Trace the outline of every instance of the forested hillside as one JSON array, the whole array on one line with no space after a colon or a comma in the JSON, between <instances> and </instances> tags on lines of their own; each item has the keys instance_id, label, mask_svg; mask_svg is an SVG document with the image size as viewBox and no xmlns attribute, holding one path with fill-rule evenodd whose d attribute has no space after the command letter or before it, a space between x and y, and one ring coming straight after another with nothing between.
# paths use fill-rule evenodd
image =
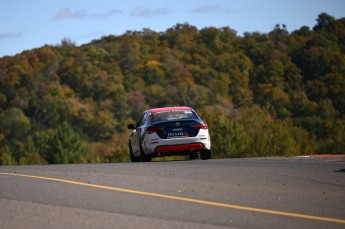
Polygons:
<instances>
[{"instance_id":1,"label":"forested hillside","mask_svg":"<svg viewBox=\"0 0 345 229\"><path fill-rule=\"evenodd\" d=\"M179 24L163 32L156 32L146 28L141 31L130 31L120 36L108 36L79 47L67 38L58 45L29 50L15 56L7 56L0 59L0 164L76 163L125 161L129 160L127 147L129 132L126 125L135 121L144 109L155 107L185 105L193 107L210 126L214 158L293 155L305 155L317 153L345 154L345 18L337 19L323 12L317 18L314 28L304 27L289 33L284 25L277 25L270 33L249 32L240 37L232 28L206 28L200 29L188 24Z\"/></svg>"}]
</instances>

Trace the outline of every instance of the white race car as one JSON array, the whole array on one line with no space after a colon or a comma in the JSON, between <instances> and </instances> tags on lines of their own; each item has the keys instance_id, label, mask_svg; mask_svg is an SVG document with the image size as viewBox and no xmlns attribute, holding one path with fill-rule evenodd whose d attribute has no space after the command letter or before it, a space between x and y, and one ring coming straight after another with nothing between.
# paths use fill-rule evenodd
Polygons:
<instances>
[{"instance_id":1,"label":"white race car","mask_svg":"<svg viewBox=\"0 0 345 229\"><path fill-rule=\"evenodd\" d=\"M132 124L128 124L128 129L132 129L129 141L130 158L132 162L149 162L152 158L157 157L180 155L189 155L190 160L197 159L199 154L202 160L211 159L212 155L211 148L211 142L207 123L200 119L199 117L193 109L189 107L167 107L163 108L157 108L146 110L140 117L136 125Z\"/></svg>"}]
</instances>

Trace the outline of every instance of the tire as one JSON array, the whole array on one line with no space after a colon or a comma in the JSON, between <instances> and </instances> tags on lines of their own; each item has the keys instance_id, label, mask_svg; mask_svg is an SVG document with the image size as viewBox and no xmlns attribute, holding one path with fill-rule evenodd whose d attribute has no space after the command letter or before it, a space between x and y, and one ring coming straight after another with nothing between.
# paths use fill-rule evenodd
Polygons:
<instances>
[{"instance_id":1,"label":"tire","mask_svg":"<svg viewBox=\"0 0 345 229\"><path fill-rule=\"evenodd\" d=\"M140 162L140 157L135 157L132 150L131 143L129 140L129 146L130 158L131 162Z\"/></svg>"},{"instance_id":2,"label":"tire","mask_svg":"<svg viewBox=\"0 0 345 229\"><path fill-rule=\"evenodd\" d=\"M198 159L198 152L191 152L189 155L189 160L194 160Z\"/></svg>"},{"instance_id":3,"label":"tire","mask_svg":"<svg viewBox=\"0 0 345 229\"><path fill-rule=\"evenodd\" d=\"M140 160L138 161L143 162L150 162L152 161L152 157L148 155L145 155L144 150L143 150L141 142L140 143Z\"/></svg>"},{"instance_id":4,"label":"tire","mask_svg":"<svg viewBox=\"0 0 345 229\"><path fill-rule=\"evenodd\" d=\"M212 158L212 151L210 150L202 150L200 153L201 159L203 160L207 160Z\"/></svg>"}]
</instances>

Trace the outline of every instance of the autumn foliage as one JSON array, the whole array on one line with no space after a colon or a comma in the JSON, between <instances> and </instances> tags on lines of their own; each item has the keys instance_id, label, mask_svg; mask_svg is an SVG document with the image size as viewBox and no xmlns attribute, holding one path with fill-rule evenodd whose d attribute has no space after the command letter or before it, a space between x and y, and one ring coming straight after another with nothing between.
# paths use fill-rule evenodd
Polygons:
<instances>
[{"instance_id":1,"label":"autumn foliage","mask_svg":"<svg viewBox=\"0 0 345 229\"><path fill-rule=\"evenodd\" d=\"M82 163L128 161L128 135L127 124L135 121L145 108L184 105L193 107L210 126L214 157L236 157L307 155L317 153L327 153L338 154L345 153L345 18L337 19L323 12L318 17L314 28L304 27L289 33L284 25L278 25L269 33L249 32L240 37L231 28L204 28L200 30L190 24L179 24L161 33L146 29L139 31L129 31L120 36L110 35L78 47L68 39L64 39L60 45L43 47L23 52L15 56L6 56L0 59L0 164Z\"/></svg>"}]
</instances>

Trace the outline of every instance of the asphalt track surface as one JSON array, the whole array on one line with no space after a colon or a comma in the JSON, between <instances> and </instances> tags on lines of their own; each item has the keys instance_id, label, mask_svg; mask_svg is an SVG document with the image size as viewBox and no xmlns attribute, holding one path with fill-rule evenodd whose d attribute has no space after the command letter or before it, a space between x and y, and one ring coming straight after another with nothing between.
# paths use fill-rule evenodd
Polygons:
<instances>
[{"instance_id":1,"label":"asphalt track surface","mask_svg":"<svg viewBox=\"0 0 345 229\"><path fill-rule=\"evenodd\" d=\"M0 228L199 228L341 228L345 229L345 161L339 157L320 157L314 158L293 157L289 158L271 158L175 161L143 163L124 163L26 166L0 166Z\"/></svg>"}]
</instances>

